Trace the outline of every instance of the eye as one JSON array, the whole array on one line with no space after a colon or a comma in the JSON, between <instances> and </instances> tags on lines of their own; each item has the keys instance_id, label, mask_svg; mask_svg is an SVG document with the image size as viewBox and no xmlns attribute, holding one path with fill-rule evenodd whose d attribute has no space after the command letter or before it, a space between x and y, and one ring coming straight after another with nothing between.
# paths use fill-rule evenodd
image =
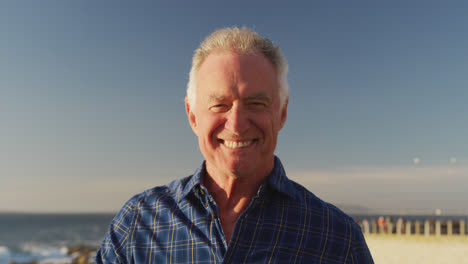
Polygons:
<instances>
[{"instance_id":1,"label":"eye","mask_svg":"<svg viewBox=\"0 0 468 264\"><path fill-rule=\"evenodd\" d=\"M265 106L267 105L263 102L252 102L253 105L264 106Z\"/></svg>"},{"instance_id":2,"label":"eye","mask_svg":"<svg viewBox=\"0 0 468 264\"><path fill-rule=\"evenodd\" d=\"M218 104L211 106L209 109L214 112L225 112L229 110L229 106L225 104Z\"/></svg>"},{"instance_id":3,"label":"eye","mask_svg":"<svg viewBox=\"0 0 468 264\"><path fill-rule=\"evenodd\" d=\"M248 105L250 109L255 110L262 110L266 108L267 106L267 104L265 102L261 101L253 101L248 104Z\"/></svg>"}]
</instances>

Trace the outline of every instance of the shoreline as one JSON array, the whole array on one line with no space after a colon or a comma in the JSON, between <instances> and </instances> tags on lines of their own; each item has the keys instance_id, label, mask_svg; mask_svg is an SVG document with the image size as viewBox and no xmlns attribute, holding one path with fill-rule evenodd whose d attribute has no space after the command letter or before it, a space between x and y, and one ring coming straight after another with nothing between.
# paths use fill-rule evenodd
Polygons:
<instances>
[{"instance_id":1,"label":"shoreline","mask_svg":"<svg viewBox=\"0 0 468 264\"><path fill-rule=\"evenodd\" d=\"M59 248L43 248L42 251L35 252L35 254L28 253L10 252L7 247L2 246L0 252L0 263L17 264L38 264L42 263L57 264L65 264L69 263L86 264L94 263L94 258L97 252L97 247L89 245L79 244L81 245L68 246L70 247L63 246Z\"/></svg>"}]
</instances>

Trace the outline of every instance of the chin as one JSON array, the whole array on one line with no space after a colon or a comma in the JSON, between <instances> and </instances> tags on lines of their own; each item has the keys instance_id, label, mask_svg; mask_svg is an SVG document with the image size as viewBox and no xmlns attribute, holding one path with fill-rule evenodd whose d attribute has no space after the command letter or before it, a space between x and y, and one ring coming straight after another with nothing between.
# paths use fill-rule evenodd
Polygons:
<instances>
[{"instance_id":1,"label":"chin","mask_svg":"<svg viewBox=\"0 0 468 264\"><path fill-rule=\"evenodd\" d=\"M244 162L246 161L236 161L238 162L233 162L226 166L230 172L231 176L235 178L244 178L254 173L255 169L253 165L250 161Z\"/></svg>"}]
</instances>

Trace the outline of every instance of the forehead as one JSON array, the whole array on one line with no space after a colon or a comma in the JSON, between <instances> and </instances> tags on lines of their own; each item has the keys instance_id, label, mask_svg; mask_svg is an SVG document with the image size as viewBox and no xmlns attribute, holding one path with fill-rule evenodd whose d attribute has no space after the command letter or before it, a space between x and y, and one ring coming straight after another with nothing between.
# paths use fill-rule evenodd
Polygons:
<instances>
[{"instance_id":1,"label":"forehead","mask_svg":"<svg viewBox=\"0 0 468 264\"><path fill-rule=\"evenodd\" d=\"M278 90L278 83L276 70L270 61L266 57L259 53L249 54L241 54L225 51L213 53L207 56L199 69L197 75L197 93L222 94L227 90L236 91L240 93L268 93L275 94Z\"/></svg>"}]
</instances>

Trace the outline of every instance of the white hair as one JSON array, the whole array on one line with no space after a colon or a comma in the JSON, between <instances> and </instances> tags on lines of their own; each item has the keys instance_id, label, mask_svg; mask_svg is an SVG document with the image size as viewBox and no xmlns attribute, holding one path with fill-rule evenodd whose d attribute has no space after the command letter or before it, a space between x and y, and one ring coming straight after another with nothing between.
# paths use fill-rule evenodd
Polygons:
<instances>
[{"instance_id":1,"label":"white hair","mask_svg":"<svg viewBox=\"0 0 468 264\"><path fill-rule=\"evenodd\" d=\"M235 27L217 30L207 37L205 39L195 51L192 60L192 66L189 75L189 80L187 86L187 96L189 105L193 106L195 104L196 92L196 74L206 57L213 52L226 51L233 51L242 54L251 54L258 53L262 54L271 62L275 69L277 74L279 86L279 95L281 107L283 107L289 96L289 92L287 79L288 65L286 60L279 47L274 45L272 41L245 27L240 29Z\"/></svg>"}]
</instances>

